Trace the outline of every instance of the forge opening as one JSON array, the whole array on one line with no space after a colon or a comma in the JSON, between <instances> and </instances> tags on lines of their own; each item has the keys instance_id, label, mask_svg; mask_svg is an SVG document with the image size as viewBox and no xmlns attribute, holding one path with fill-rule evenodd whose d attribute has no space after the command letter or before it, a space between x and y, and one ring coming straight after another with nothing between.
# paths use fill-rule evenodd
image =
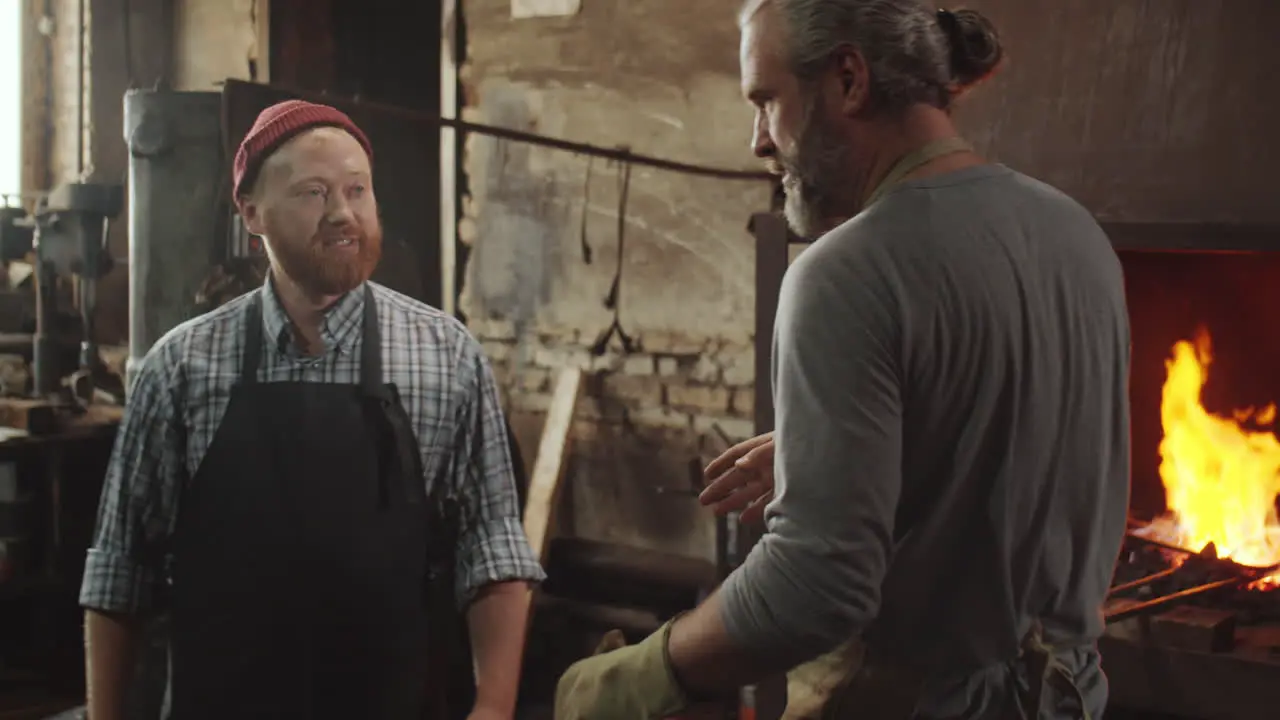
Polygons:
<instances>
[{"instance_id":1,"label":"forge opening","mask_svg":"<svg viewBox=\"0 0 1280 720\"><path fill-rule=\"evenodd\" d=\"M1132 445L1131 516L1144 523L1155 519L1142 534L1197 551L1212 543L1212 552L1250 566L1280 565L1280 524L1277 520L1277 496L1280 492L1280 443L1275 434L1275 403L1280 400L1280 333L1271 315L1280 305L1280 253L1226 254L1122 251L1133 343L1130 382Z\"/></svg>"}]
</instances>

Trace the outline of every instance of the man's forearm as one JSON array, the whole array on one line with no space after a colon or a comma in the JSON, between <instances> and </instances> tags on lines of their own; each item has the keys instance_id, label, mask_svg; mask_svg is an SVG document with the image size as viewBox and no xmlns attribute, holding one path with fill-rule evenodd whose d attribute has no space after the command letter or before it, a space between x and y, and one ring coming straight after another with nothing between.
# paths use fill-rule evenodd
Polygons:
<instances>
[{"instance_id":1,"label":"man's forearm","mask_svg":"<svg viewBox=\"0 0 1280 720\"><path fill-rule=\"evenodd\" d=\"M694 610L680 617L672 626L668 642L668 652L673 671L683 689L695 698L707 696L755 683L774 673L788 669L786 663L780 664L776 659L747 652L734 643L722 619L723 604L719 593L715 593Z\"/></svg>"},{"instance_id":2,"label":"man's forearm","mask_svg":"<svg viewBox=\"0 0 1280 720\"><path fill-rule=\"evenodd\" d=\"M122 720L124 716L127 689L132 676L139 626L136 620L125 616L86 610L85 618L87 707L89 720Z\"/></svg>"},{"instance_id":3,"label":"man's forearm","mask_svg":"<svg viewBox=\"0 0 1280 720\"><path fill-rule=\"evenodd\" d=\"M783 543L778 535L766 535L752 550L745 562L697 609L683 616L672 627L667 650L675 675L691 694L698 695L750 684L814 658L861 633L866 605L858 568L839 557L825 558L809 549L809 544L792 540Z\"/></svg>"},{"instance_id":4,"label":"man's forearm","mask_svg":"<svg viewBox=\"0 0 1280 720\"><path fill-rule=\"evenodd\" d=\"M510 717L515 709L528 620L531 593L528 583L521 581L495 583L482 589L468 609L467 616L477 682L477 697L476 706Z\"/></svg>"}]
</instances>

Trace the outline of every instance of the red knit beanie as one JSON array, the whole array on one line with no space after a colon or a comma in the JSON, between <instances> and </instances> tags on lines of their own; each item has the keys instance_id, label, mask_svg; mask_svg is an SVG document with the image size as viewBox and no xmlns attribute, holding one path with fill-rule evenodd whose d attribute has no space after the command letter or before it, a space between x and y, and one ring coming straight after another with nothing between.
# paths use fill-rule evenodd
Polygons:
<instances>
[{"instance_id":1,"label":"red knit beanie","mask_svg":"<svg viewBox=\"0 0 1280 720\"><path fill-rule=\"evenodd\" d=\"M333 107L296 100L287 100L271 106L262 111L238 148L233 167L234 197L238 198L250 190L264 161L289 139L306 130L322 126L337 127L349 133L360 143L372 162L373 152L368 138L347 115Z\"/></svg>"}]
</instances>

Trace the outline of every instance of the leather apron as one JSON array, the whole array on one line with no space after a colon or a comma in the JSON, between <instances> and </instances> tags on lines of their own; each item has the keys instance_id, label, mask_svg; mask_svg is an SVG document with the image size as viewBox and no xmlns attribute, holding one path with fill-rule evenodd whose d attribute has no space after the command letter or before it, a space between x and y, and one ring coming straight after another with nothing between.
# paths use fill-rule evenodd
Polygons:
<instances>
[{"instance_id":1,"label":"leather apron","mask_svg":"<svg viewBox=\"0 0 1280 720\"><path fill-rule=\"evenodd\" d=\"M172 544L171 609L171 699L173 720L360 718L370 720L420 720L427 694L427 606L430 524L421 459L415 435L395 386L382 383L381 343L375 298L366 284L358 385L256 380L263 349L262 290L250 302L241 372L214 440L182 498Z\"/></svg>"},{"instance_id":2,"label":"leather apron","mask_svg":"<svg viewBox=\"0 0 1280 720\"><path fill-rule=\"evenodd\" d=\"M915 716L924 682L922 674L900 663L887 660L873 648L857 638L816 659L796 667L787 674L787 704L782 720L910 720ZM1006 661L1011 674L1025 674L1028 687L1018 689L1007 720L1042 720L1057 717L1055 711L1064 707L1076 707L1082 720L1090 720L1085 699L1070 668L1062 660L1063 653L1071 648L1053 648L1045 642L1041 625L1037 621L1023 640L1018 655ZM938 158L962 152L972 152L971 144L961 138L953 137L932 142L901 158L867 197L862 210L869 207L912 172Z\"/></svg>"}]
</instances>

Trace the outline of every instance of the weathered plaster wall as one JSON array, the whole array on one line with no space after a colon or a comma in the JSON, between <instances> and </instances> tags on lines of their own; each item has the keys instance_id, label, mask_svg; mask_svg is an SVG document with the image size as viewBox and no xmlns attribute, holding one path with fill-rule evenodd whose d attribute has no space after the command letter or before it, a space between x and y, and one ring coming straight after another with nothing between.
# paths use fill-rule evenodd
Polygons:
<instances>
[{"instance_id":1,"label":"weathered plaster wall","mask_svg":"<svg viewBox=\"0 0 1280 720\"><path fill-rule=\"evenodd\" d=\"M268 75L268 23L267 0L177 0L174 15L174 34L175 46L173 75L175 88L190 90L216 90L226 78L266 81Z\"/></svg>"},{"instance_id":2,"label":"weathered plaster wall","mask_svg":"<svg viewBox=\"0 0 1280 720\"><path fill-rule=\"evenodd\" d=\"M579 408L578 447L572 479L572 532L582 536L696 555L710 553L712 537L707 515L688 497L655 494L654 486L687 484L687 462L702 448L714 452L712 422L734 438L751 435L753 241L745 229L749 214L769 207L769 189L765 183L709 180L638 167L632 168L624 218L620 323L641 349L625 354L616 338L602 357L587 351L613 319L604 304L617 263L621 174L618 167L557 151L472 137L466 147L465 168L470 189L459 234L472 247L461 306L504 379L516 426L536 439L537 413L546 407L553 370L571 364L595 371L588 396ZM705 0L694 5L676 0L584 0L580 15L513 21L510 0L464 0L468 50L463 75L469 119L695 163L730 168L757 169L749 152L750 112L739 98L733 0ZM590 248L591 263L584 262L584 244Z\"/></svg>"}]
</instances>

